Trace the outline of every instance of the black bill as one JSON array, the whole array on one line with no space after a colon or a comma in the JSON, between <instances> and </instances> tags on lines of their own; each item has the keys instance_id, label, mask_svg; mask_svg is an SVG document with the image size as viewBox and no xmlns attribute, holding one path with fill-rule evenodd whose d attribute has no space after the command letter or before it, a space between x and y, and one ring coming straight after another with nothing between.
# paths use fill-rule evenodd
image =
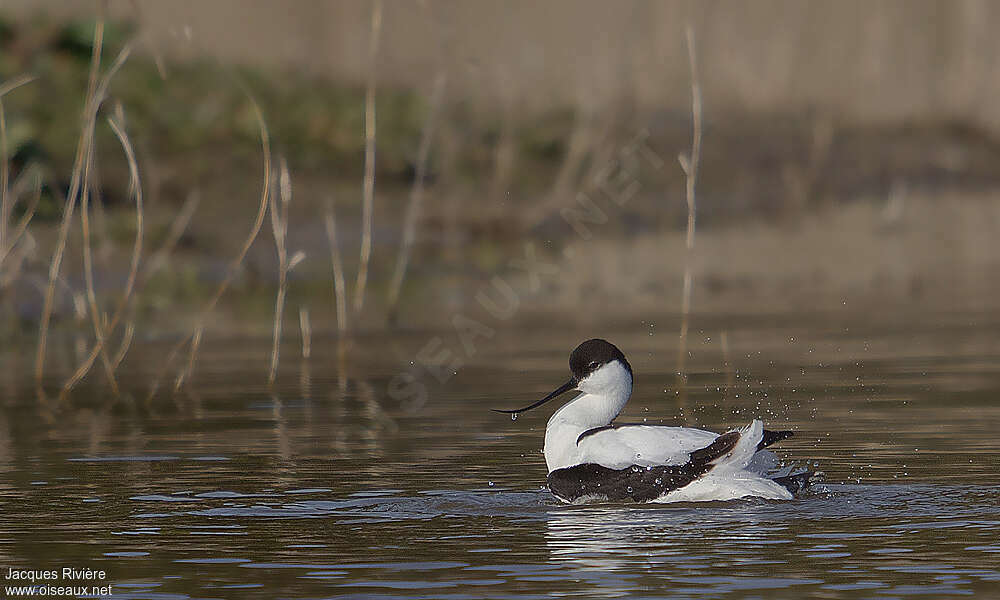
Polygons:
<instances>
[{"instance_id":1,"label":"black bill","mask_svg":"<svg viewBox=\"0 0 1000 600\"><path fill-rule=\"evenodd\" d=\"M577 383L576 378L572 378L542 399L528 406L518 409L511 410L497 409L490 409L495 412L509 414L517 414L536 408L553 399L567 392L576 389Z\"/></svg>"}]
</instances>

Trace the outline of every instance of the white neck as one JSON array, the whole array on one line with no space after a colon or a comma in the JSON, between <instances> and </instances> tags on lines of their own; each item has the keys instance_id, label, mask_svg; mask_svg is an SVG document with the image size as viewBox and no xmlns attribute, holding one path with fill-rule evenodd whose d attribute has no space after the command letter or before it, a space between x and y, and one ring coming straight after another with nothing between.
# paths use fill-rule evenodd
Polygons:
<instances>
[{"instance_id":1,"label":"white neck","mask_svg":"<svg viewBox=\"0 0 1000 600\"><path fill-rule=\"evenodd\" d=\"M564 423L578 425L587 429L608 425L614 420L624 407L629 397L631 385L627 385L624 393L611 396L584 393L578 396L554 413L547 424Z\"/></svg>"},{"instance_id":2,"label":"white neck","mask_svg":"<svg viewBox=\"0 0 1000 600\"><path fill-rule=\"evenodd\" d=\"M632 375L621 363L615 361L604 366L581 382L579 388L583 393L556 411L548 421L546 432L544 453L550 471L572 463L579 435L590 429L609 425L623 409L629 399L632 389Z\"/></svg>"}]
</instances>

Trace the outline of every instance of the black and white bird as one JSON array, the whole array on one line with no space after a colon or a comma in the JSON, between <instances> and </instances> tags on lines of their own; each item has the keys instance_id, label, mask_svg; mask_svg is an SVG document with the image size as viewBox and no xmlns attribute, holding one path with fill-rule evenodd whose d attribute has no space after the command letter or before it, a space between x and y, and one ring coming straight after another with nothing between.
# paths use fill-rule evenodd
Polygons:
<instances>
[{"instance_id":1,"label":"black and white bird","mask_svg":"<svg viewBox=\"0 0 1000 600\"><path fill-rule=\"evenodd\" d=\"M691 428L637 424L615 424L615 420L630 398L633 384L632 369L625 356L616 346L602 339L591 339L582 343L571 353L569 362L573 377L537 403L515 410L493 410L514 415L533 409L569 391L582 392L554 413L546 425L544 454L548 470L548 487L555 496L565 502L596 500L648 502L662 502L728 500L746 497L786 500L808 485L815 474L807 472L771 478L766 474L773 465L773 456L763 448L791 436L794 432L764 430L761 420L755 420L745 427L722 434Z\"/></svg>"}]
</instances>

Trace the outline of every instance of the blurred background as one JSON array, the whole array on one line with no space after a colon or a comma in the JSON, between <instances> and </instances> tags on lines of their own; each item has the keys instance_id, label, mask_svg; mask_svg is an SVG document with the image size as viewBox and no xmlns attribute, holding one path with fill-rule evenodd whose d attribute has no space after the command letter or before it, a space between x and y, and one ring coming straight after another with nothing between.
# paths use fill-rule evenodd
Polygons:
<instances>
[{"instance_id":1,"label":"blurred background","mask_svg":"<svg viewBox=\"0 0 1000 600\"><path fill-rule=\"evenodd\" d=\"M28 569L100 567L126 597L217 597L238 588L242 597L482 597L565 594L619 596L663 589L690 596L855 597L874 593L997 596L996 544L1000 375L1000 3L983 0L812 1L382 0L0 0L0 514L0 565ZM756 502L644 511L616 506L561 508L544 489L543 429L550 405L512 421L487 409L527 406L564 381L570 349L591 336L607 338L624 350L636 374L635 394L620 420L727 430L761 417L770 429L797 432L780 446L780 460L825 472L830 487L786 506Z\"/></svg>"},{"instance_id":2,"label":"blurred background","mask_svg":"<svg viewBox=\"0 0 1000 600\"><path fill-rule=\"evenodd\" d=\"M37 338L52 279L52 330L90 330L94 305L106 321L122 304L120 322L147 336L190 332L221 287L208 330L268 335L284 270L288 296L277 316L292 333L303 316L319 332L338 328L332 252L341 267L344 328L437 327L462 310L483 306L476 294L516 297L516 316L557 313L594 321L682 311L685 268L692 281L689 312L776 312L796 308L890 312L901 305L980 310L994 307L1000 272L994 239L1000 225L998 72L1000 7L988 1L748 2L368 2L181 1L168 3L5 0L0 11L0 75L7 86L35 77L3 95L8 173L0 286L0 340ZM56 278L50 273L81 144L96 21L104 18L99 79L112 72L94 122L94 140L77 186L88 190L90 285L78 193ZM686 28L691 30L702 116L693 250L686 251L686 174L679 161L692 148L692 82ZM143 198L143 235L135 284L127 291L138 226L128 160L106 117L117 117L134 151ZM254 230L264 175L256 101L269 134L271 208L244 258L240 248ZM372 178L366 190L366 111L374 122ZM371 232L370 267L359 278L367 231ZM371 192L371 229L365 220L365 196ZM119 69L114 60L126 46L131 51Z\"/></svg>"}]
</instances>

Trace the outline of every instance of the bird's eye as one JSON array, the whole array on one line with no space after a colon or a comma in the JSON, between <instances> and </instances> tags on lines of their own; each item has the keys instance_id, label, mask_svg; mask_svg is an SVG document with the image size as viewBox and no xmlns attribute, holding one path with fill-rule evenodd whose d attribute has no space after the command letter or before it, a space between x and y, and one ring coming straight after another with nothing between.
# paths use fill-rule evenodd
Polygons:
<instances>
[{"instance_id":1,"label":"bird's eye","mask_svg":"<svg viewBox=\"0 0 1000 600\"><path fill-rule=\"evenodd\" d=\"M599 364L598 361L594 360L596 361L591 361L588 365L588 369L592 370L597 368Z\"/></svg>"}]
</instances>

